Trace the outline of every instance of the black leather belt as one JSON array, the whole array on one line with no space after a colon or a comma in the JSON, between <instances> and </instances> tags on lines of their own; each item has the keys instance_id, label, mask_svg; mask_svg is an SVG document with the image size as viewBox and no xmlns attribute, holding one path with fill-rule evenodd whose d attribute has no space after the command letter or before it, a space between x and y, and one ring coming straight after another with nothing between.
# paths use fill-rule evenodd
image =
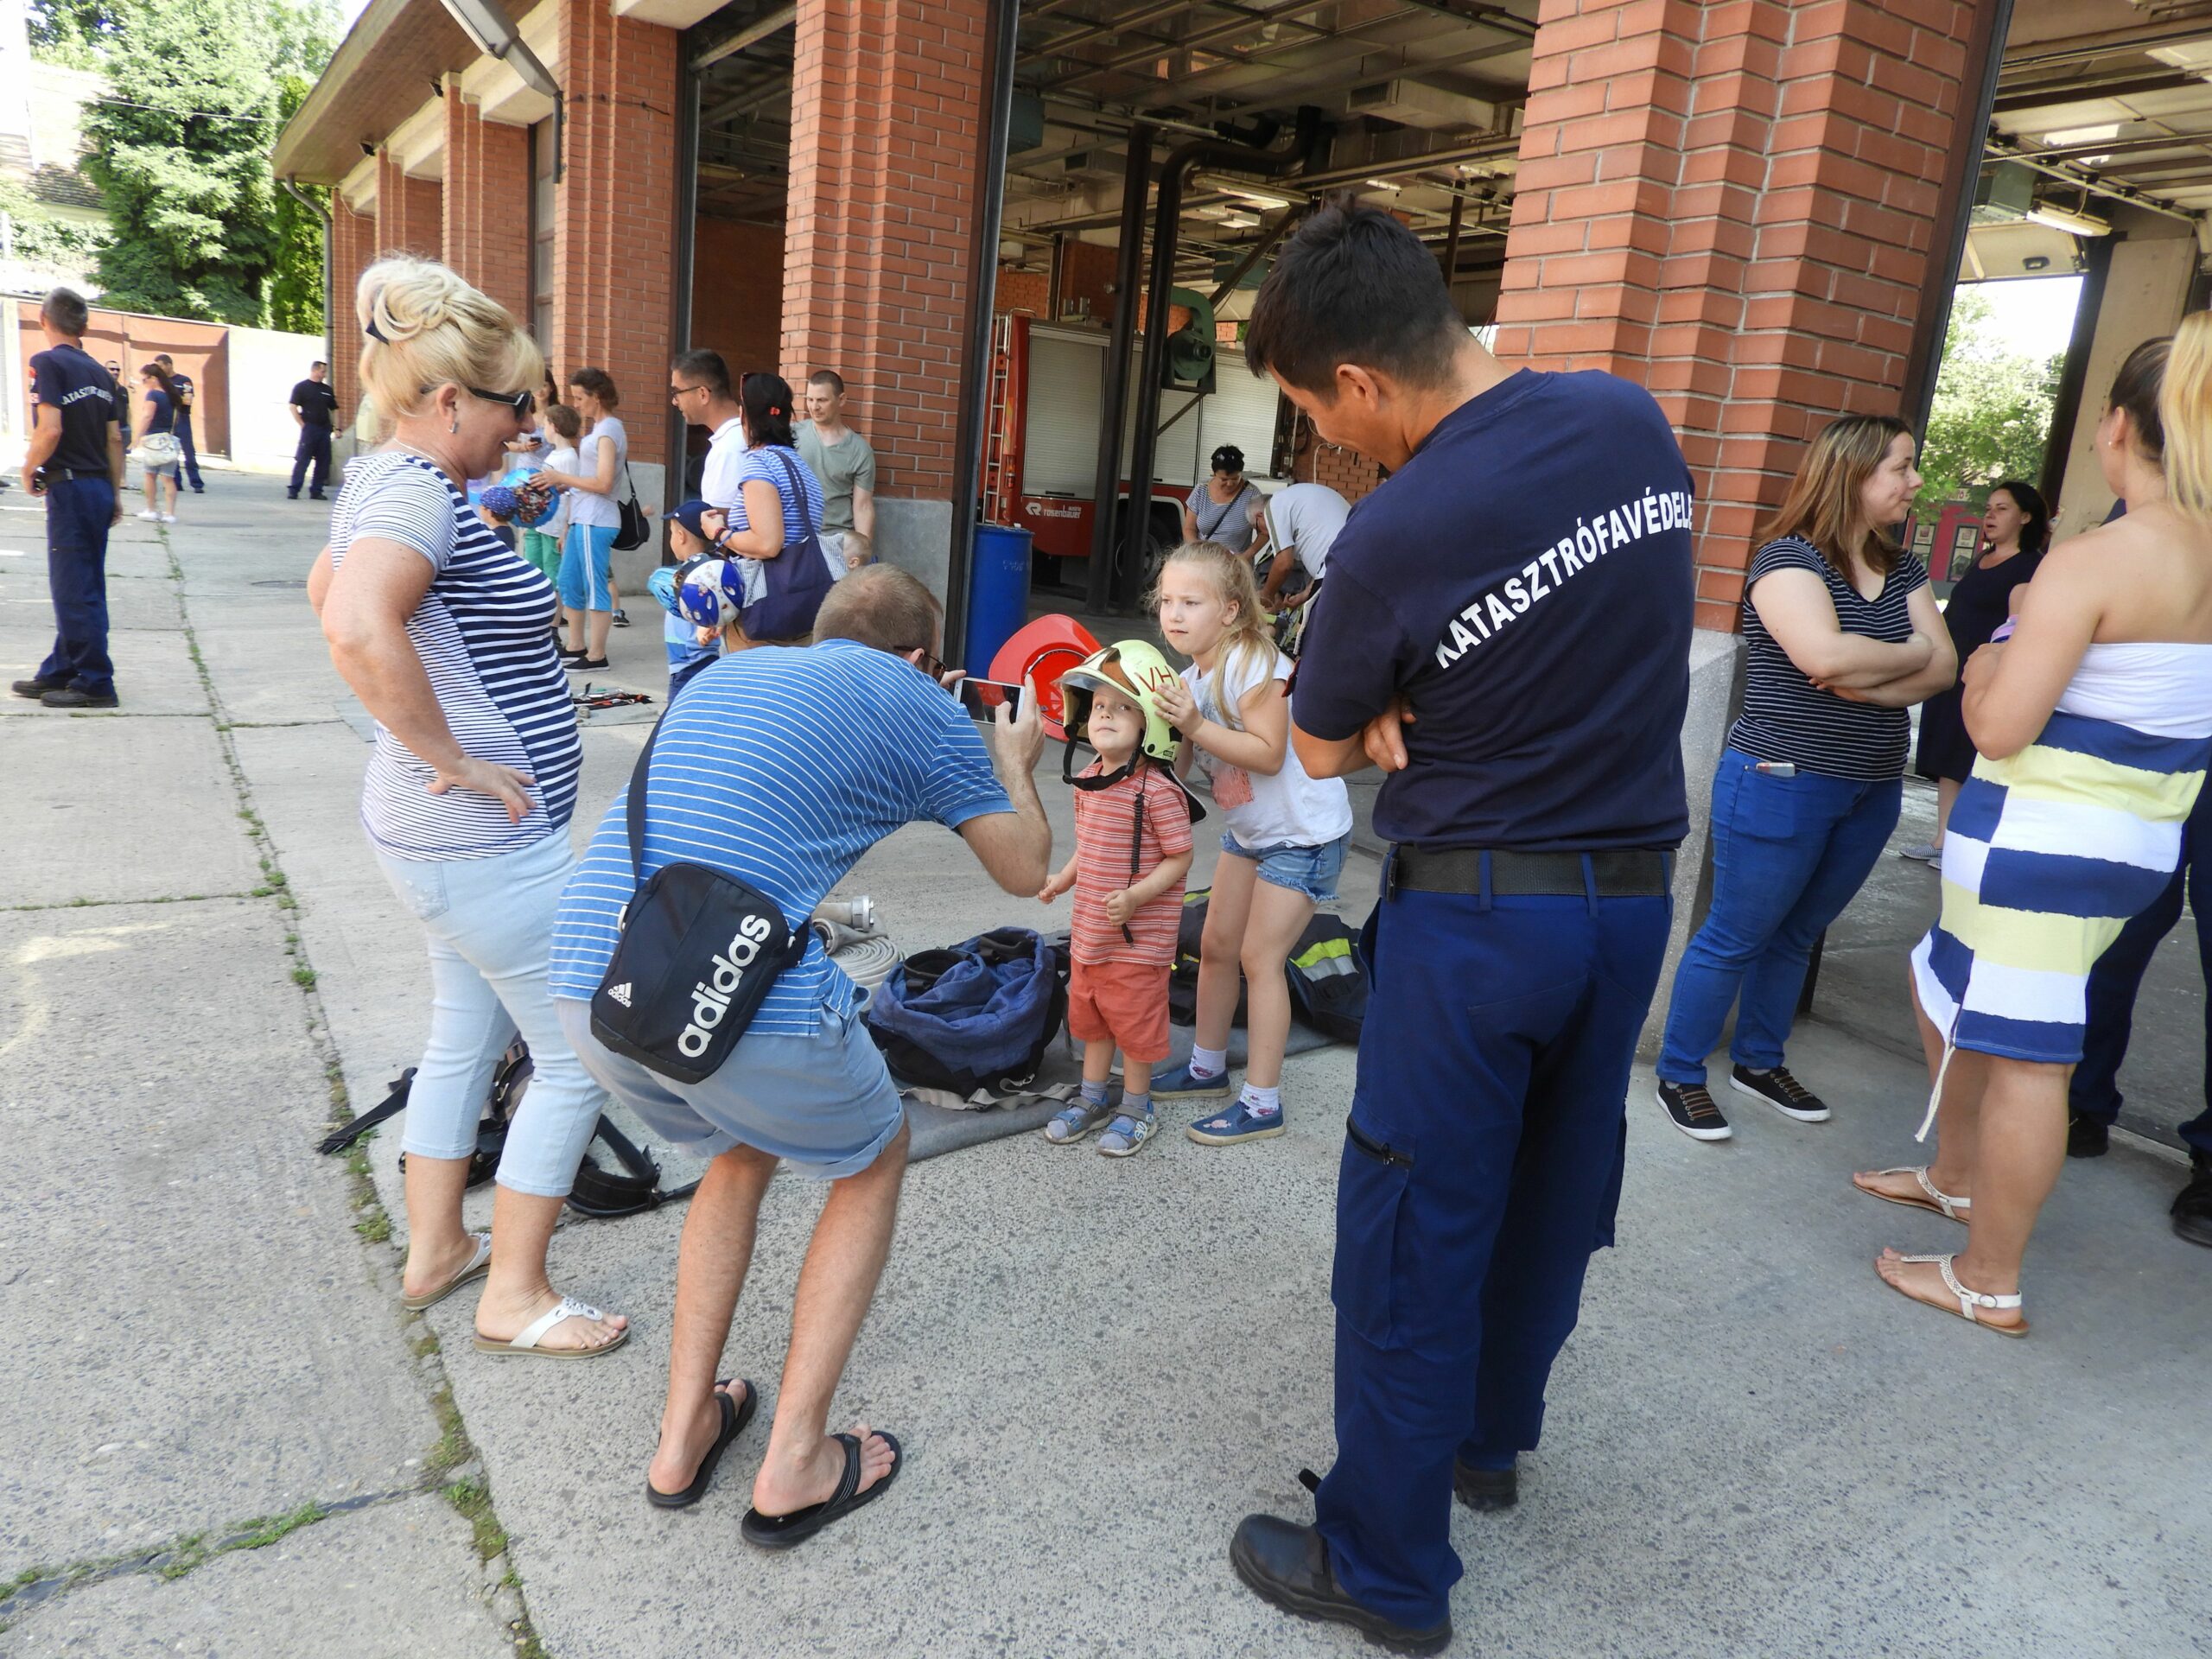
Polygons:
<instances>
[{"instance_id":1,"label":"black leather belt","mask_svg":"<svg viewBox=\"0 0 2212 1659\"><path fill-rule=\"evenodd\" d=\"M112 475L105 469L75 469L48 466L43 470L47 483L97 479L110 480Z\"/></svg>"},{"instance_id":2,"label":"black leather belt","mask_svg":"<svg viewBox=\"0 0 2212 1659\"><path fill-rule=\"evenodd\" d=\"M1658 849L1615 849L1582 854L1466 849L1428 849L1401 845L1394 849L1388 879L1390 890L1468 894L1586 897L1593 888L1598 897L1663 896L1670 893L1670 855Z\"/></svg>"}]
</instances>

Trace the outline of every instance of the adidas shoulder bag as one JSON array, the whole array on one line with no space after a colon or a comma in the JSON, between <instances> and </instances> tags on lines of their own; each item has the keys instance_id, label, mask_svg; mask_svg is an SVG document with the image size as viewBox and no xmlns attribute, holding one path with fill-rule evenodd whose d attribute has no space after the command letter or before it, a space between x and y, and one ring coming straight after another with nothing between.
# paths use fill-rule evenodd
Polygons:
<instances>
[{"instance_id":1,"label":"adidas shoulder bag","mask_svg":"<svg viewBox=\"0 0 2212 1659\"><path fill-rule=\"evenodd\" d=\"M607 1047L675 1082L694 1084L715 1073L742 1035L778 975L799 960L807 947L807 931L792 932L777 903L742 880L699 865L675 861L643 878L642 855L649 766L664 714L643 748L631 779L626 808L627 839L637 890L621 914L620 938L606 975L591 999L592 1033Z\"/></svg>"}]
</instances>

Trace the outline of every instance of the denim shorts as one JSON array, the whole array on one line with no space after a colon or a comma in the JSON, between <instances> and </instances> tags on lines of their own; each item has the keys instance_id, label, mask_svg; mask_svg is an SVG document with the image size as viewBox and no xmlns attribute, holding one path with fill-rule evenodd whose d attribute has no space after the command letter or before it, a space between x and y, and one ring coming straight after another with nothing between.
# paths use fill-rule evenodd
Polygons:
<instances>
[{"instance_id":1,"label":"denim shorts","mask_svg":"<svg viewBox=\"0 0 2212 1659\"><path fill-rule=\"evenodd\" d=\"M1256 861L1258 880L1303 894L1317 904L1334 901L1349 842L1349 834L1327 843L1313 846L1284 843L1253 849L1242 845L1231 834L1224 832L1220 842L1224 854Z\"/></svg>"},{"instance_id":2,"label":"denim shorts","mask_svg":"<svg viewBox=\"0 0 2212 1659\"><path fill-rule=\"evenodd\" d=\"M590 1033L590 1004L577 998L556 997L561 1023L587 1072L637 1115L653 1135L709 1158L741 1144L782 1160L803 1174L823 1179L842 1179L867 1169L904 1126L904 1103L876 1046L859 1018L823 1010L817 1033L805 1037L754 1033L743 1036L715 1073L695 1085L677 1083L607 1048Z\"/></svg>"}]
</instances>

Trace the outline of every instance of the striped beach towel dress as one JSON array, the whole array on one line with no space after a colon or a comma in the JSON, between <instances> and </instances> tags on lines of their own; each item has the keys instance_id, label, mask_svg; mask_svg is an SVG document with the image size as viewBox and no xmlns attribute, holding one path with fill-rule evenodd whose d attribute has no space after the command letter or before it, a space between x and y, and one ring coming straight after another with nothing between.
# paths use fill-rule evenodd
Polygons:
<instances>
[{"instance_id":1,"label":"striped beach towel dress","mask_svg":"<svg viewBox=\"0 0 2212 1659\"><path fill-rule=\"evenodd\" d=\"M2162 893L2179 863L2183 828L2212 761L2212 645L2130 643L2091 645L2042 734L2027 747L2002 761L1978 758L1953 810L1943 843L1941 917L1915 950L1911 961L1921 1007L1954 1048L2031 1061L2068 1064L2082 1059L2088 971L2131 918Z\"/></svg>"}]
</instances>

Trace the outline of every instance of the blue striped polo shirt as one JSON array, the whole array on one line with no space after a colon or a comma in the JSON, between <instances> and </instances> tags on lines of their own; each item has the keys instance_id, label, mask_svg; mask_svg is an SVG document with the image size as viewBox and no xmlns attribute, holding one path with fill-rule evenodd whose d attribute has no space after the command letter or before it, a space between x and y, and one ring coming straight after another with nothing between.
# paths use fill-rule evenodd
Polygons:
<instances>
[{"instance_id":1,"label":"blue striped polo shirt","mask_svg":"<svg viewBox=\"0 0 2212 1659\"><path fill-rule=\"evenodd\" d=\"M994 772L980 732L957 700L903 659L855 642L833 639L803 648L758 647L732 653L702 670L664 714L655 745L647 794L641 871L647 877L671 861L698 864L747 880L780 905L789 924L798 927L869 847L908 823L929 819L955 830L973 817L1014 810ZM554 996L588 1001L604 976L619 937L620 912L636 891L626 836L627 789L609 805L563 897L555 922L549 984ZM824 1008L849 1017L860 1003L855 987L811 938L804 958L779 978L747 1030L779 1035L811 1036Z\"/></svg>"},{"instance_id":2,"label":"blue striped polo shirt","mask_svg":"<svg viewBox=\"0 0 2212 1659\"><path fill-rule=\"evenodd\" d=\"M478 860L524 849L567 827L574 810L582 757L576 715L550 630L557 603L548 579L502 543L432 461L396 448L349 461L332 517L331 554L334 570L357 540L394 541L423 555L435 574L406 627L455 741L469 756L513 768L532 777L531 810L517 824L495 797L460 789L429 794L436 772L379 724L364 785L360 817L375 846L397 857L436 861Z\"/></svg>"}]
</instances>

